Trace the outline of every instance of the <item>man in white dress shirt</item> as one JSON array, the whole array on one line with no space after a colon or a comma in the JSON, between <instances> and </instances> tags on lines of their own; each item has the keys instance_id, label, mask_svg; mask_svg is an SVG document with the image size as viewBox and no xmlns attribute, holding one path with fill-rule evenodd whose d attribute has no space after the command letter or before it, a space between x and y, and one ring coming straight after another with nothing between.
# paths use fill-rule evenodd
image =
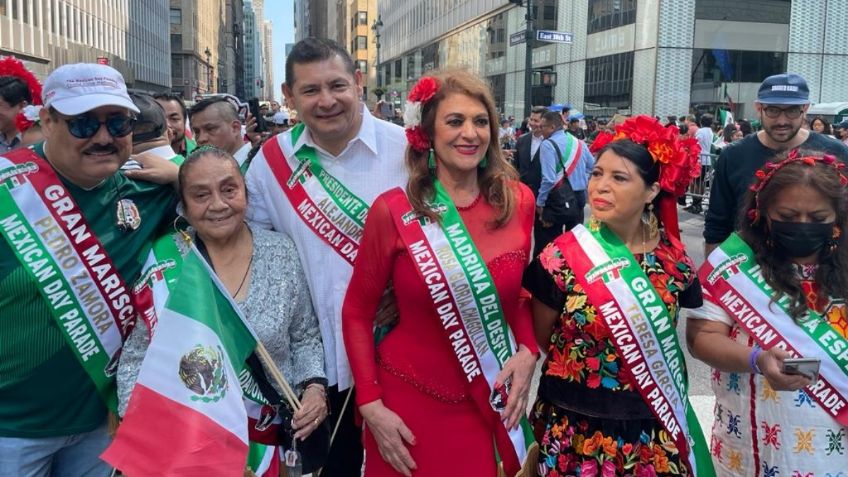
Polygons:
<instances>
[{"instance_id":1,"label":"man in white dress shirt","mask_svg":"<svg viewBox=\"0 0 848 477\"><path fill-rule=\"evenodd\" d=\"M234 156L243 172L245 168L244 164L252 147L251 143L243 140L242 127L236 107L224 96L217 96L205 99L192 106L189 112L189 117L191 128L198 146L211 145L228 152Z\"/></svg>"},{"instance_id":2,"label":"man in white dress shirt","mask_svg":"<svg viewBox=\"0 0 848 477\"><path fill-rule=\"evenodd\" d=\"M290 236L295 243L309 284L314 307L319 318L325 354L331 412L331 425L341 415L342 422L322 476L359 476L362 462L361 432L353 422L354 399L347 391L353 384L341 330L341 310L368 207L378 195L392 188L406 186L407 176L403 160L406 144L404 130L399 126L374 118L361 101L363 79L347 52L338 44L329 40L309 38L297 43L286 59L286 83L283 87L288 106L296 110L300 123L293 128L268 140L253 160L246 176L250 199L247 217L257 226L276 229ZM344 413L342 408L349 397Z\"/></svg>"}]
</instances>

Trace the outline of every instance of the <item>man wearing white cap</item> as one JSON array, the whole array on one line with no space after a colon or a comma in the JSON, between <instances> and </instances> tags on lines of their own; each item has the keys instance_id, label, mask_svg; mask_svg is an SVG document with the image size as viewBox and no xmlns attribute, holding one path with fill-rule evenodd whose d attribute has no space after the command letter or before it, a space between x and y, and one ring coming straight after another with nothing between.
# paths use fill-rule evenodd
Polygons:
<instances>
[{"instance_id":1,"label":"man wearing white cap","mask_svg":"<svg viewBox=\"0 0 848 477\"><path fill-rule=\"evenodd\" d=\"M111 469L98 458L110 441L106 429L107 411L115 405L114 374L123 339L130 333L137 313L129 293L142 265L138 258L165 223L172 221L177 197L171 186L134 181L118 170L129 157L132 145L132 128L138 110L129 97L121 74L108 66L95 64L71 64L57 68L46 80L43 90L44 105L40 118L46 142L0 156L0 377L0 475L66 475L107 476ZM177 166L162 160L142 162L143 169L131 175L168 184L176 180Z\"/></svg>"},{"instance_id":2,"label":"man wearing white cap","mask_svg":"<svg viewBox=\"0 0 848 477\"><path fill-rule=\"evenodd\" d=\"M290 127L289 123L290 117L288 113L283 111L279 111L274 114L271 121L271 132L270 130L272 136L286 131Z\"/></svg>"}]
</instances>

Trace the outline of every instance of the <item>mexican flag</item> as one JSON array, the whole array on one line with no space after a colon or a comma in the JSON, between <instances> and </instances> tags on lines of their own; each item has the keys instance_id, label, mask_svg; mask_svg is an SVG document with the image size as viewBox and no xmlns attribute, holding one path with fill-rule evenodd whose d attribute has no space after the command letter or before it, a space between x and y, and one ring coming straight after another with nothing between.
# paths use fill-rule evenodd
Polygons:
<instances>
[{"instance_id":1,"label":"mexican flag","mask_svg":"<svg viewBox=\"0 0 848 477\"><path fill-rule=\"evenodd\" d=\"M196 249L192 248L184 258L181 272L174 289L186 292L171 292L158 319L158 325L145 357L123 421L112 444L101 457L128 476L159 475L243 475L248 456L248 418L237 373L258 343L251 329L242 319L234 303Z\"/></svg>"}]
</instances>

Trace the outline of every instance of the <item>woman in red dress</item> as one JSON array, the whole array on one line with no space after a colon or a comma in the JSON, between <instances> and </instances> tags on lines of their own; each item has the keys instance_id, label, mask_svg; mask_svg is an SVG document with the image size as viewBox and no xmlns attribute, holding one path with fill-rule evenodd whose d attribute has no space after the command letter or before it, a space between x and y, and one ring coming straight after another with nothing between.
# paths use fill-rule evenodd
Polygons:
<instances>
[{"instance_id":1,"label":"woman in red dress","mask_svg":"<svg viewBox=\"0 0 848 477\"><path fill-rule=\"evenodd\" d=\"M364 420L365 476L496 476L495 442L508 442L526 413L529 385L538 355L528 303L521 291L521 276L529 257L534 209L533 194L515 179L517 174L504 159L497 141L497 115L490 90L480 79L463 71L422 78L410 94L405 116L409 145L405 157L411 175L405 193L397 188L378 197L370 209L343 310L343 334L356 385L356 403ZM515 337L510 352L495 368L488 367L490 387L481 392L479 370L486 371L486 353L470 358L468 342L449 332L454 323L435 298L435 281L422 275L425 254L410 253L405 229L441 231L450 224L457 226L476 250L459 261L441 263L445 267L456 266L442 275L447 284L459 279L487 277L499 301L508 338ZM374 347L374 320L381 298L391 282L399 316L393 329ZM453 303L466 310L475 300L459 288L451 288ZM506 381L509 392L504 409L489 401L489 391L496 395ZM491 323L485 307L468 315L469 323ZM472 270L475 263L485 263L483 273L463 275L462 270ZM445 248L429 256L436 263L445 258ZM396 204L405 204L408 213L400 214ZM457 245L456 236L451 231L451 245ZM485 280L474 287L486 289Z\"/></svg>"}]
</instances>

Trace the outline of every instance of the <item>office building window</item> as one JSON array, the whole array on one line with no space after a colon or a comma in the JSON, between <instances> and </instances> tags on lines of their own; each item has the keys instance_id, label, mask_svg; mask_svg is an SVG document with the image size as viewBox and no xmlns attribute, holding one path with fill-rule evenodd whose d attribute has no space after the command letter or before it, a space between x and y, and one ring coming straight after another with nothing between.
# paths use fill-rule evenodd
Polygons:
<instances>
[{"instance_id":1,"label":"office building window","mask_svg":"<svg viewBox=\"0 0 848 477\"><path fill-rule=\"evenodd\" d=\"M781 52L745 51L713 49L693 49L693 84L706 83L718 85L724 82L737 82L760 83L763 78L786 71L787 63L787 53Z\"/></svg>"},{"instance_id":2,"label":"office building window","mask_svg":"<svg viewBox=\"0 0 848 477\"><path fill-rule=\"evenodd\" d=\"M628 52L596 58L586 59L585 86L585 102L590 104L607 107L630 108L633 82L633 70L634 52Z\"/></svg>"},{"instance_id":3,"label":"office building window","mask_svg":"<svg viewBox=\"0 0 848 477\"><path fill-rule=\"evenodd\" d=\"M726 21L789 24L791 15L791 0L746 0L742 4L737 0L697 0L695 10L696 19Z\"/></svg>"},{"instance_id":4,"label":"office building window","mask_svg":"<svg viewBox=\"0 0 848 477\"><path fill-rule=\"evenodd\" d=\"M365 60L358 60L356 63L357 67L363 74L367 74L368 70L368 62Z\"/></svg>"},{"instance_id":5,"label":"office building window","mask_svg":"<svg viewBox=\"0 0 848 477\"><path fill-rule=\"evenodd\" d=\"M398 82L403 80L402 71L402 61L403 60L399 59L394 62L394 81L398 81Z\"/></svg>"},{"instance_id":6,"label":"office building window","mask_svg":"<svg viewBox=\"0 0 848 477\"><path fill-rule=\"evenodd\" d=\"M172 76L179 79L183 78L183 68L182 70L183 63L181 57L172 57L171 62L171 66Z\"/></svg>"},{"instance_id":7,"label":"office building window","mask_svg":"<svg viewBox=\"0 0 848 477\"><path fill-rule=\"evenodd\" d=\"M182 13L181 9L172 9L174 8L170 9L170 24L175 25L181 25L182 23Z\"/></svg>"},{"instance_id":8,"label":"office building window","mask_svg":"<svg viewBox=\"0 0 848 477\"><path fill-rule=\"evenodd\" d=\"M180 34L171 34L170 36L171 44L171 48L172 52L182 50L182 35Z\"/></svg>"},{"instance_id":9,"label":"office building window","mask_svg":"<svg viewBox=\"0 0 848 477\"><path fill-rule=\"evenodd\" d=\"M367 49L367 37L365 36L356 36L354 42L355 40L354 46L354 50L363 50Z\"/></svg>"},{"instance_id":10,"label":"office building window","mask_svg":"<svg viewBox=\"0 0 848 477\"><path fill-rule=\"evenodd\" d=\"M356 17L358 26L359 25L367 25L368 23L368 15L366 11L358 11Z\"/></svg>"},{"instance_id":11,"label":"office building window","mask_svg":"<svg viewBox=\"0 0 848 477\"><path fill-rule=\"evenodd\" d=\"M589 0L587 33L589 34L635 23L636 16L637 0Z\"/></svg>"}]
</instances>

